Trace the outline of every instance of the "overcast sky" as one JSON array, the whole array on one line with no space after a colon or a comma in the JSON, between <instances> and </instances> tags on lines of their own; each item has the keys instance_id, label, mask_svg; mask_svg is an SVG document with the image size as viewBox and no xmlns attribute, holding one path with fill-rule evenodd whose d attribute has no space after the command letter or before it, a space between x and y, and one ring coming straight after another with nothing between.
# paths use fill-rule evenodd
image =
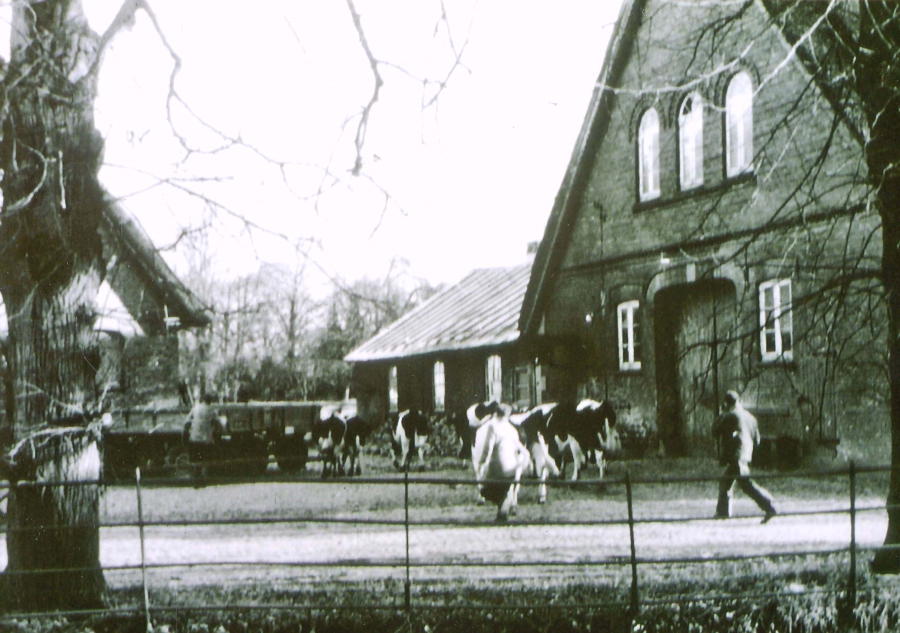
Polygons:
<instances>
[{"instance_id":1,"label":"overcast sky","mask_svg":"<svg viewBox=\"0 0 900 633\"><path fill-rule=\"evenodd\" d=\"M422 101L434 95L421 79L444 79L453 62L446 25L439 23L441 3L433 0L355 0L375 58L403 68L380 67L385 84L371 114L363 154L363 177L352 178L354 117L371 96L373 79L344 0L150 0L169 43L183 61L175 86L202 124L176 104L171 116L190 146L208 150L222 144L203 124L244 140L253 148L232 148L187 160L166 119L166 97L173 60L143 13L131 31L119 35L105 58L96 110L98 128L107 140L102 182L137 216L159 247L174 243L181 229L211 221L217 275L244 274L265 261L293 262L292 241L315 239L310 255L328 274L348 279L385 276L393 257L407 259L410 274L436 282L455 282L474 268L524 262L527 241L539 240L586 110L620 0L561 0L556 2L508 0L444 0L454 47L461 49L463 66L455 69L435 106L422 110ZM83 0L94 29L103 30L114 15L118 0ZM146 189L160 178L185 178L180 184L223 205L213 216L198 197L169 186ZM316 200L325 165L341 179ZM228 215L232 212L264 228L248 232ZM163 254L181 272L184 260L177 250ZM289 165L283 172L256 151ZM219 180L202 184L190 180L197 177ZM392 197L385 211L383 189Z\"/></svg>"}]
</instances>

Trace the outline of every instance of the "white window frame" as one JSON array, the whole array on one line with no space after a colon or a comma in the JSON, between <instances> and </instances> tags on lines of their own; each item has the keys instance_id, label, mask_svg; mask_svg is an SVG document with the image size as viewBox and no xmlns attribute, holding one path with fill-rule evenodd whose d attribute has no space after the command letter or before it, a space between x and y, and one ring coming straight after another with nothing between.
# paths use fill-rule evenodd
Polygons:
<instances>
[{"instance_id":1,"label":"white window frame","mask_svg":"<svg viewBox=\"0 0 900 633\"><path fill-rule=\"evenodd\" d=\"M642 116L639 126L638 135L639 196L641 201L646 201L658 198L660 194L659 163L659 118L655 108L649 108Z\"/></svg>"},{"instance_id":2,"label":"white window frame","mask_svg":"<svg viewBox=\"0 0 900 633\"><path fill-rule=\"evenodd\" d=\"M388 374L388 402L389 412L395 412L399 411L398 373L396 365L390 367Z\"/></svg>"},{"instance_id":3,"label":"white window frame","mask_svg":"<svg viewBox=\"0 0 900 633\"><path fill-rule=\"evenodd\" d=\"M445 383L445 367L443 361L435 361L433 369L433 378L434 396L433 403L435 411L445 411L445 398L446 394Z\"/></svg>"},{"instance_id":4,"label":"white window frame","mask_svg":"<svg viewBox=\"0 0 900 633\"><path fill-rule=\"evenodd\" d=\"M790 279L773 279L761 283L759 287L760 331L760 341L761 357L763 361L788 361L793 360L793 338L792 290ZM768 338L770 334L773 341L773 349L769 349ZM768 303L766 293L771 293L772 301Z\"/></svg>"},{"instance_id":5,"label":"white window frame","mask_svg":"<svg viewBox=\"0 0 900 633\"><path fill-rule=\"evenodd\" d=\"M634 327L636 314L640 307L640 303L637 299L619 304L617 310L619 369L625 371L632 371L641 369L641 360L635 357L635 334Z\"/></svg>"},{"instance_id":6,"label":"white window frame","mask_svg":"<svg viewBox=\"0 0 900 633\"><path fill-rule=\"evenodd\" d=\"M743 71L738 73L731 79L726 94L725 102L726 124L726 173L727 177L733 177L752 170L753 150L753 85L748 73Z\"/></svg>"},{"instance_id":7,"label":"white window frame","mask_svg":"<svg viewBox=\"0 0 900 633\"><path fill-rule=\"evenodd\" d=\"M502 402L502 368L501 357L498 355L491 355L486 360L486 392L488 401Z\"/></svg>"},{"instance_id":8,"label":"white window frame","mask_svg":"<svg viewBox=\"0 0 900 633\"><path fill-rule=\"evenodd\" d=\"M683 100L679 114L680 175L681 189L687 190L701 186L704 180L703 165L703 100L699 93L694 92Z\"/></svg>"}]
</instances>

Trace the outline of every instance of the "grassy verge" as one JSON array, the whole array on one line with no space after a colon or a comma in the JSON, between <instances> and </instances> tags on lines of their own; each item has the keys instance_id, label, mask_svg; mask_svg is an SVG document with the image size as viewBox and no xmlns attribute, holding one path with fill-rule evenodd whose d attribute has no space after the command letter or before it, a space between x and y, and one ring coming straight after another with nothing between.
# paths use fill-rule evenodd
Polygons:
<instances>
[{"instance_id":1,"label":"grassy verge","mask_svg":"<svg viewBox=\"0 0 900 633\"><path fill-rule=\"evenodd\" d=\"M841 555L711 564L699 579L696 573L688 574L675 565L641 568L641 608L632 616L628 579L612 573L587 579L572 575L558 579L446 581L413 588L409 612L404 607L402 580L361 583L333 582L286 591L260 585L227 589L210 585L187 592L156 590L151 597L154 631L173 633L325 632L334 631L456 633L579 631L629 631L633 633L659 633L673 631L790 631L794 633L869 632L897 630L900 625L900 579L873 576L861 568L855 605L851 607L847 590L846 560ZM141 590L135 588L110 595L111 606L133 609L135 616L69 622L59 619L6 621L0 625L0 632L119 632L144 630Z\"/></svg>"}]
</instances>

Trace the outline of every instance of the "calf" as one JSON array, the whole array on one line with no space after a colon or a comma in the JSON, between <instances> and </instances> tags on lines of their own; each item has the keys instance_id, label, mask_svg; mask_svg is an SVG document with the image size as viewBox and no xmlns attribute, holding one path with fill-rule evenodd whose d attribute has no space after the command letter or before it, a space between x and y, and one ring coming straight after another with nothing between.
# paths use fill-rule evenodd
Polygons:
<instances>
[{"instance_id":1,"label":"calf","mask_svg":"<svg viewBox=\"0 0 900 633\"><path fill-rule=\"evenodd\" d=\"M343 475L343 466L340 457L340 451L343 443L346 430L346 423L342 418L332 411L326 413L324 409L320 418L312 423L312 440L317 444L319 455L323 462L322 479L338 474Z\"/></svg>"},{"instance_id":2,"label":"calf","mask_svg":"<svg viewBox=\"0 0 900 633\"><path fill-rule=\"evenodd\" d=\"M424 452L430 432L428 425L428 420L419 410L406 410L399 415L397 424L392 435L393 463L399 472L408 472L413 448L417 453L419 470L424 470Z\"/></svg>"},{"instance_id":3,"label":"calf","mask_svg":"<svg viewBox=\"0 0 900 633\"><path fill-rule=\"evenodd\" d=\"M517 427L520 440L530 453L532 466L532 475L542 480L539 489L539 504L545 504L547 495L547 487L546 482L551 473L555 478L561 474L555 460L551 455L551 450L547 440L550 436L549 431L549 422L555 405L540 405L526 412L510 416L511 423Z\"/></svg>"},{"instance_id":4,"label":"calf","mask_svg":"<svg viewBox=\"0 0 900 633\"><path fill-rule=\"evenodd\" d=\"M573 465L572 481L577 480L579 468L586 468L589 462L596 463L602 479L604 470L604 453L617 453L621 448L616 428L616 414L610 401L597 402L586 398L576 405L558 405L553 409L548 426L550 432L553 436L561 459L560 469L564 478L566 453L571 454Z\"/></svg>"},{"instance_id":5,"label":"calf","mask_svg":"<svg viewBox=\"0 0 900 633\"><path fill-rule=\"evenodd\" d=\"M349 476L357 475L361 475L361 447L365 442L369 430L367 424L361 417L355 415L346 420L346 429L343 440L340 464L342 470ZM344 469L345 462L349 462L349 468Z\"/></svg>"},{"instance_id":6,"label":"calf","mask_svg":"<svg viewBox=\"0 0 900 633\"><path fill-rule=\"evenodd\" d=\"M531 466L528 451L519 439L519 433L509 420L509 406L490 402L481 412L483 416L477 419L481 422L476 431L472 454L472 459L479 491L482 497L498 505L497 521L506 521L510 515L515 516L517 507L517 495L522 473Z\"/></svg>"}]
</instances>

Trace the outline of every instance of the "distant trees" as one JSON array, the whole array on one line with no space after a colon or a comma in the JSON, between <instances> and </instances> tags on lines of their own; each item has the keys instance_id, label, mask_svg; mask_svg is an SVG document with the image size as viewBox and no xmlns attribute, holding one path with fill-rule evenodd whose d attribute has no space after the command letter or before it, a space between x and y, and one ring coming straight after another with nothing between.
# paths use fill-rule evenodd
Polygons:
<instances>
[{"instance_id":1,"label":"distant trees","mask_svg":"<svg viewBox=\"0 0 900 633\"><path fill-rule=\"evenodd\" d=\"M437 289L423 280L406 278L402 266L394 267L383 280L361 279L348 284L335 280L329 294L321 298L313 298L303 266L292 268L279 264L263 264L257 272L229 280L217 280L195 269L187 280L212 308L213 322L208 331L187 335L187 344L182 349L183 372L194 388L214 391L225 401L338 399L344 397L350 380L351 367L342 360L348 352L433 294Z\"/></svg>"}]
</instances>

